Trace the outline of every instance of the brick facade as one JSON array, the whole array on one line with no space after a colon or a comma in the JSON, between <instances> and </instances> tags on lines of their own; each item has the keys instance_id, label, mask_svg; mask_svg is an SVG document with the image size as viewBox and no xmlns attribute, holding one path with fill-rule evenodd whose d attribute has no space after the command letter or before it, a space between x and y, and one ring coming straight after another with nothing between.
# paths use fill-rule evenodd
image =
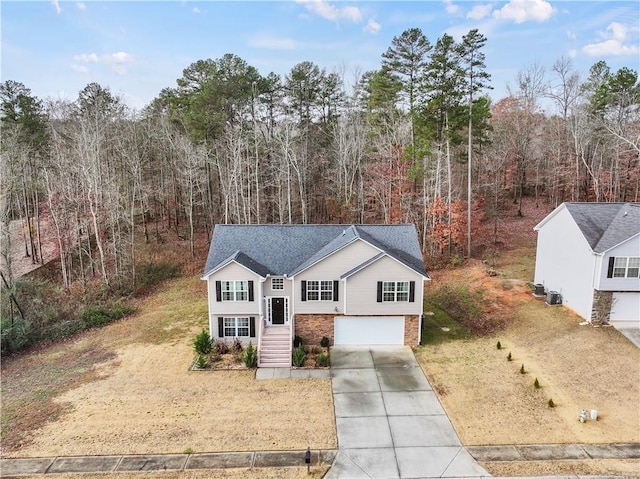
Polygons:
<instances>
[{"instance_id":1,"label":"brick facade","mask_svg":"<svg viewBox=\"0 0 640 479\"><path fill-rule=\"evenodd\" d=\"M305 344L315 345L319 345L323 336L328 337L332 346L334 342L334 318L338 315L330 314L295 314L295 330L294 335L300 336ZM420 340L419 329L419 315L405 315L404 344L411 347L418 345Z\"/></svg>"},{"instance_id":2,"label":"brick facade","mask_svg":"<svg viewBox=\"0 0 640 479\"><path fill-rule=\"evenodd\" d=\"M613 301L613 292L609 291L604 291L594 290L594 293L592 306L591 317L590 321L595 324L605 324L609 322L611 309Z\"/></svg>"}]
</instances>

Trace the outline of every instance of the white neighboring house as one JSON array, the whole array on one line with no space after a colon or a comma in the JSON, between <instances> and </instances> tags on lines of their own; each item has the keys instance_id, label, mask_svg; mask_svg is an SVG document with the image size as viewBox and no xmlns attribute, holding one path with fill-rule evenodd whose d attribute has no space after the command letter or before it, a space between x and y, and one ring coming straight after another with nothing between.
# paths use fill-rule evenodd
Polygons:
<instances>
[{"instance_id":1,"label":"white neighboring house","mask_svg":"<svg viewBox=\"0 0 640 479\"><path fill-rule=\"evenodd\" d=\"M640 321L640 203L563 203L533 228L538 234L534 283L543 285L549 298L549 291L559 293L562 303L590 322L605 323L610 320L623 321Z\"/></svg>"}]
</instances>

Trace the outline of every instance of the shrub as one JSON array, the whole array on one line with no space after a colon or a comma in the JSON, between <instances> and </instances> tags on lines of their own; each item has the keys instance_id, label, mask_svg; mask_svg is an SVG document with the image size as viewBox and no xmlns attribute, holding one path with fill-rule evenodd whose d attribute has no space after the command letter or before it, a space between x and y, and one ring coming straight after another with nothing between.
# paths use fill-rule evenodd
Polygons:
<instances>
[{"instance_id":1,"label":"shrub","mask_svg":"<svg viewBox=\"0 0 640 479\"><path fill-rule=\"evenodd\" d=\"M209 354L212 350L212 342L211 338L207 332L203 328L202 332L197 335L196 336L193 342L193 346L196 353L200 355L205 355Z\"/></svg>"},{"instance_id":2,"label":"shrub","mask_svg":"<svg viewBox=\"0 0 640 479\"><path fill-rule=\"evenodd\" d=\"M208 361L206 356L202 354L198 354L195 361L195 366L199 369L206 369L208 366Z\"/></svg>"},{"instance_id":3,"label":"shrub","mask_svg":"<svg viewBox=\"0 0 640 479\"><path fill-rule=\"evenodd\" d=\"M507 357L508 362L509 361L512 361L512 355L510 351Z\"/></svg>"},{"instance_id":4,"label":"shrub","mask_svg":"<svg viewBox=\"0 0 640 479\"><path fill-rule=\"evenodd\" d=\"M549 408L553 408L556 407L556 406L552 398L550 398L547 403Z\"/></svg>"},{"instance_id":5,"label":"shrub","mask_svg":"<svg viewBox=\"0 0 640 479\"><path fill-rule=\"evenodd\" d=\"M499 341L498 341L496 346L498 350L501 350L502 348L501 342Z\"/></svg>"},{"instance_id":6,"label":"shrub","mask_svg":"<svg viewBox=\"0 0 640 479\"><path fill-rule=\"evenodd\" d=\"M534 384L534 388L537 389L539 389L541 387L539 383L538 378L535 378Z\"/></svg>"},{"instance_id":7,"label":"shrub","mask_svg":"<svg viewBox=\"0 0 640 479\"><path fill-rule=\"evenodd\" d=\"M234 353L242 353L243 349L244 349L241 340L237 337L235 337L232 343L231 347L231 351Z\"/></svg>"},{"instance_id":8,"label":"shrub","mask_svg":"<svg viewBox=\"0 0 640 479\"><path fill-rule=\"evenodd\" d=\"M526 372L523 364L522 364L520 369L520 373L523 374L527 373Z\"/></svg>"},{"instance_id":9,"label":"shrub","mask_svg":"<svg viewBox=\"0 0 640 479\"><path fill-rule=\"evenodd\" d=\"M132 313L134 310L129 306L122 303L115 303L109 306L103 305L91 306L83 309L79 315L78 318L82 325L81 329L87 329L103 325Z\"/></svg>"},{"instance_id":10,"label":"shrub","mask_svg":"<svg viewBox=\"0 0 640 479\"><path fill-rule=\"evenodd\" d=\"M325 353L321 353L323 354L319 354L316 358L316 365L320 367L325 367L329 365L329 355Z\"/></svg>"},{"instance_id":11,"label":"shrub","mask_svg":"<svg viewBox=\"0 0 640 479\"><path fill-rule=\"evenodd\" d=\"M214 348L217 353L217 354L221 355L226 354L229 352L229 347L227 343L223 340L222 339L218 339L214 344Z\"/></svg>"},{"instance_id":12,"label":"shrub","mask_svg":"<svg viewBox=\"0 0 640 479\"><path fill-rule=\"evenodd\" d=\"M296 335L294 338L293 343L293 347L296 348L300 347L304 344L303 340L300 336Z\"/></svg>"},{"instance_id":13,"label":"shrub","mask_svg":"<svg viewBox=\"0 0 640 479\"><path fill-rule=\"evenodd\" d=\"M323 351L320 347L316 346L315 346L311 348L311 353L316 355L319 354L323 353Z\"/></svg>"},{"instance_id":14,"label":"shrub","mask_svg":"<svg viewBox=\"0 0 640 479\"><path fill-rule=\"evenodd\" d=\"M292 356L292 361L294 366L297 367L303 367L305 363L306 359L306 354L303 348L299 346L294 349Z\"/></svg>"},{"instance_id":15,"label":"shrub","mask_svg":"<svg viewBox=\"0 0 640 479\"><path fill-rule=\"evenodd\" d=\"M139 294L143 293L151 287L158 284L166 279L175 278L179 276L181 271L179 266L166 262L152 263L154 262L147 262L138 267L136 278L136 293Z\"/></svg>"},{"instance_id":16,"label":"shrub","mask_svg":"<svg viewBox=\"0 0 640 479\"><path fill-rule=\"evenodd\" d=\"M245 351L244 360L245 365L249 368L255 368L257 365L258 356L256 347L255 349L250 341Z\"/></svg>"},{"instance_id":17,"label":"shrub","mask_svg":"<svg viewBox=\"0 0 640 479\"><path fill-rule=\"evenodd\" d=\"M321 339L320 343L321 347L327 348L330 344L330 341L328 337L324 336Z\"/></svg>"},{"instance_id":18,"label":"shrub","mask_svg":"<svg viewBox=\"0 0 640 479\"><path fill-rule=\"evenodd\" d=\"M31 342L31 324L29 321L18 318L14 318L13 321L7 318L2 317L0 320L0 346L2 355L14 353L19 351L28 346Z\"/></svg>"}]
</instances>

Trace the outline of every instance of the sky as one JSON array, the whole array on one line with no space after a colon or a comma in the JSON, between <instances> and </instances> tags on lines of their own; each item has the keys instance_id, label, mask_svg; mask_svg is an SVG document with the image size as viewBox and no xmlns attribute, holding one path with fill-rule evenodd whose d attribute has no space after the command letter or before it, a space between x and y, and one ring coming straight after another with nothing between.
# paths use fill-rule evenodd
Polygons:
<instances>
[{"instance_id":1,"label":"sky","mask_svg":"<svg viewBox=\"0 0 640 479\"><path fill-rule=\"evenodd\" d=\"M61 1L0 0L1 46L0 81L20 81L39 99L77 99L79 92L89 83L96 82L122 97L126 104L135 109L141 109L156 97L162 89L175 86L184 69L198 60L220 58L228 52L239 56L265 76L271 72L284 76L298 63L309 60L329 72L343 73L347 83L366 71L380 68L382 55L405 30L418 27L433 45L445 32L458 41L472 29L477 28L487 39L484 51L493 89L489 94L495 102L508 94L508 86L515 88L516 73L536 66L545 68L550 78L552 65L562 57L571 59L573 67L585 79L593 63L604 59L614 72L623 66L640 71L640 1L522 0L498 1L423 0L405 1L286 0L276 1Z\"/></svg>"}]
</instances>

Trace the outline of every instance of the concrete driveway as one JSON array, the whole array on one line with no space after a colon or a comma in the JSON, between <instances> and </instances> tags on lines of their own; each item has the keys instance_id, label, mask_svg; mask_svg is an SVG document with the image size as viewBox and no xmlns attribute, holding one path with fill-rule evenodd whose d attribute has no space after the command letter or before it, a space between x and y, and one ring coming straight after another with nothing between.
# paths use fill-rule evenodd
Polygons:
<instances>
[{"instance_id":1,"label":"concrete driveway","mask_svg":"<svg viewBox=\"0 0 640 479\"><path fill-rule=\"evenodd\" d=\"M623 335L639 348L640 348L640 320L636 321L610 321L609 324L615 328Z\"/></svg>"},{"instance_id":2,"label":"concrete driveway","mask_svg":"<svg viewBox=\"0 0 640 479\"><path fill-rule=\"evenodd\" d=\"M333 479L385 478L485 477L489 475L462 446L445 412L418 364L410 347L343 347L331 348L332 382L339 450L331 469L325 477Z\"/></svg>"}]
</instances>

